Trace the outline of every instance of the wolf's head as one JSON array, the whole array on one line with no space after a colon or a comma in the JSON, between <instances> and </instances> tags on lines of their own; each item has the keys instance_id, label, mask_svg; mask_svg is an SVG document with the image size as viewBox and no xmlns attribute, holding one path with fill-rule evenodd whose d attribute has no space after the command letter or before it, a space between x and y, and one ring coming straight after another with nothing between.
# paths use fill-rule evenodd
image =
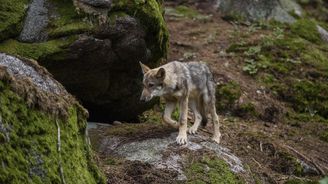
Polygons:
<instances>
[{"instance_id":1,"label":"wolf's head","mask_svg":"<svg viewBox=\"0 0 328 184\"><path fill-rule=\"evenodd\" d=\"M154 97L158 96L162 96L164 93L164 88L163 90L165 75L166 73L164 68L161 68L151 69L147 66L143 64L140 61L140 65L144 76L143 77L143 90L140 99L141 101L145 101L145 102L149 101Z\"/></svg>"}]
</instances>

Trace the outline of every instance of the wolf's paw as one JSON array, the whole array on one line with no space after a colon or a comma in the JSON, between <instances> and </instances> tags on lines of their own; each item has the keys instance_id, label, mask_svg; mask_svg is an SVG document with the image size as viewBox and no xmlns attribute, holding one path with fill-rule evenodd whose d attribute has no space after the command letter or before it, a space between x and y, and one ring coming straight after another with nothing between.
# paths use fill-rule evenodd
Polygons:
<instances>
[{"instance_id":1,"label":"wolf's paw","mask_svg":"<svg viewBox=\"0 0 328 184\"><path fill-rule=\"evenodd\" d=\"M198 129L198 127L193 126L188 129L189 134L196 134L196 133Z\"/></svg>"},{"instance_id":2,"label":"wolf's paw","mask_svg":"<svg viewBox=\"0 0 328 184\"><path fill-rule=\"evenodd\" d=\"M214 136L213 135L212 140L219 144L221 139L221 135L216 135L218 136Z\"/></svg>"},{"instance_id":3,"label":"wolf's paw","mask_svg":"<svg viewBox=\"0 0 328 184\"><path fill-rule=\"evenodd\" d=\"M176 139L177 144L182 145L187 144L187 135L186 134L182 135L179 134L177 138Z\"/></svg>"}]
</instances>

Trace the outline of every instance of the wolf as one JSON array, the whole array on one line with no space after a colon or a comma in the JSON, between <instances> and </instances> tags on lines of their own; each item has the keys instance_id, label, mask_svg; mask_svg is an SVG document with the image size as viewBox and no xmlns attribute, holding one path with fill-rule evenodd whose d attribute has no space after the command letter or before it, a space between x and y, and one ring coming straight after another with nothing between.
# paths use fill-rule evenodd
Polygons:
<instances>
[{"instance_id":1,"label":"wolf","mask_svg":"<svg viewBox=\"0 0 328 184\"><path fill-rule=\"evenodd\" d=\"M179 129L179 132L176 140L179 145L187 144L187 131L191 134L195 134L202 123L205 124L207 121L207 115L210 114L213 125L213 135L212 139L219 144L221 136L219 121L219 117L216 112L215 101L216 103L215 94L215 89L216 85L214 81L213 76L208 67L205 63L195 62L190 62L184 63L176 61L172 61L157 68L151 69L139 61L143 75L143 88L140 100L145 102L149 101L154 97L163 97L165 103L165 109L163 115L163 121L172 126ZM195 122L188 130L187 125L188 107L193 111ZM178 104L180 112L178 123L170 117Z\"/></svg>"}]
</instances>

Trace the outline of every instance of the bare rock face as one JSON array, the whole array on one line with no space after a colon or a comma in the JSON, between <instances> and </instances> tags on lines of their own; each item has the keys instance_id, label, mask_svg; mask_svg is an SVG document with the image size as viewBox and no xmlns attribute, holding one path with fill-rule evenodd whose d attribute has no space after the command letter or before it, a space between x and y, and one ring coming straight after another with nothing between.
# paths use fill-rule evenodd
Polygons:
<instances>
[{"instance_id":1,"label":"bare rock face","mask_svg":"<svg viewBox=\"0 0 328 184\"><path fill-rule=\"evenodd\" d=\"M294 11L293 12L298 15L301 15L302 13L301 7L295 2L291 0L218 0L217 5L218 9L226 16L242 19L249 21L270 20L272 19L280 22L289 23L293 23L295 20L288 12Z\"/></svg>"},{"instance_id":2,"label":"bare rock face","mask_svg":"<svg viewBox=\"0 0 328 184\"><path fill-rule=\"evenodd\" d=\"M168 45L168 32L162 15L163 11L160 2L155 0L142 1L96 0L69 0L65 1L51 0L33 0L29 5L27 17L20 23L24 24L19 41L14 37L7 37L0 44L0 51L7 53L37 60L40 65L44 66L53 74L54 78L64 85L67 90L79 99L84 106L89 110L91 120L96 121L109 122L113 120L135 120L140 113L149 108L152 104L140 103L139 98L142 86L142 76L138 62L141 61L151 66L156 66L162 58L166 57ZM45 17L45 25L38 27L34 25L40 18ZM31 10L39 10L35 16ZM46 37L39 38L44 32ZM40 34L31 36L31 32Z\"/></svg>"}]
</instances>

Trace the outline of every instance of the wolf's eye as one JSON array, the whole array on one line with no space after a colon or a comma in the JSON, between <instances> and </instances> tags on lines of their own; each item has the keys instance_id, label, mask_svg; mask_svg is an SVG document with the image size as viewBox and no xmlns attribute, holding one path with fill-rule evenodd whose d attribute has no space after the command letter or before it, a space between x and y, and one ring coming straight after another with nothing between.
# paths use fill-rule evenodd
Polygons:
<instances>
[{"instance_id":1,"label":"wolf's eye","mask_svg":"<svg viewBox=\"0 0 328 184\"><path fill-rule=\"evenodd\" d=\"M150 88L154 86L154 84L153 83L149 83L148 86L149 88L150 86Z\"/></svg>"}]
</instances>

